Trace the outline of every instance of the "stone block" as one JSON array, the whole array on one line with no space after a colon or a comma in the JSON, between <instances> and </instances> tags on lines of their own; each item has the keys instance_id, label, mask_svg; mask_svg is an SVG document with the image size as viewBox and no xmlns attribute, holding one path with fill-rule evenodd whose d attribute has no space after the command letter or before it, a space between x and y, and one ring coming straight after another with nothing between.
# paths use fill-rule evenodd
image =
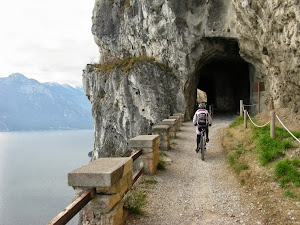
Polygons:
<instances>
[{"instance_id":1,"label":"stone block","mask_svg":"<svg viewBox=\"0 0 300 225\"><path fill-rule=\"evenodd\" d=\"M176 119L165 119L161 121L161 124L166 125L170 125L173 132L171 132L171 138L174 138L175 140L176 136L176 129L177 125L176 121L177 123Z\"/></svg>"},{"instance_id":2,"label":"stone block","mask_svg":"<svg viewBox=\"0 0 300 225\"><path fill-rule=\"evenodd\" d=\"M130 146L133 148L142 148L143 152L141 156L139 157L138 162L138 163L142 163L144 167L144 173L147 174L153 174L156 172L157 168L158 161L159 155L159 150L160 136L158 135L141 135L136 137L129 140Z\"/></svg>"},{"instance_id":3,"label":"stone block","mask_svg":"<svg viewBox=\"0 0 300 225\"><path fill-rule=\"evenodd\" d=\"M132 171L131 171L126 174L128 175L126 175L120 179L120 181L111 186L105 187L96 187L96 192L99 193L113 194L120 193L122 196L127 190L131 189L132 185Z\"/></svg>"},{"instance_id":4,"label":"stone block","mask_svg":"<svg viewBox=\"0 0 300 225\"><path fill-rule=\"evenodd\" d=\"M124 224L124 218L123 216L124 212L123 207L124 203L121 201L108 213L101 216L101 223L99 224L106 225L120 225Z\"/></svg>"},{"instance_id":5,"label":"stone block","mask_svg":"<svg viewBox=\"0 0 300 225\"><path fill-rule=\"evenodd\" d=\"M180 116L178 116L172 115L174 116L170 116L169 119L176 119L176 124L177 126L176 127L178 132L180 129L181 120L180 122Z\"/></svg>"},{"instance_id":6,"label":"stone block","mask_svg":"<svg viewBox=\"0 0 300 225\"><path fill-rule=\"evenodd\" d=\"M123 215L124 213L123 208L124 202L120 201L113 207L111 211L106 213L101 213L98 209L89 207L89 204L83 208L83 225L99 225L97 224L104 225L120 225L124 224L124 219Z\"/></svg>"},{"instance_id":7,"label":"stone block","mask_svg":"<svg viewBox=\"0 0 300 225\"><path fill-rule=\"evenodd\" d=\"M171 126L167 125L157 125L152 128L152 134L155 134L160 135L160 147L165 150L169 150L170 148L170 132Z\"/></svg>"},{"instance_id":8,"label":"stone block","mask_svg":"<svg viewBox=\"0 0 300 225\"><path fill-rule=\"evenodd\" d=\"M133 138L129 140L129 144L131 148L152 148L154 146L159 145L160 138L159 135L140 135L138 136Z\"/></svg>"},{"instance_id":9,"label":"stone block","mask_svg":"<svg viewBox=\"0 0 300 225\"><path fill-rule=\"evenodd\" d=\"M92 211L98 211L101 213L106 213L110 212L113 207L119 202L120 202L123 196L123 195L121 196L118 192L117 194L107 195L103 195L99 194L95 195L93 199L89 202L87 207Z\"/></svg>"},{"instance_id":10,"label":"stone block","mask_svg":"<svg viewBox=\"0 0 300 225\"><path fill-rule=\"evenodd\" d=\"M79 168L74 170L68 174L68 185L75 187L107 187L112 186L117 183L128 173L132 170L132 157L123 157L121 158L101 158L91 162Z\"/></svg>"},{"instance_id":11,"label":"stone block","mask_svg":"<svg viewBox=\"0 0 300 225\"><path fill-rule=\"evenodd\" d=\"M184 120L184 114L182 113L175 113L172 115L176 116L180 116L181 121L183 124Z\"/></svg>"}]
</instances>

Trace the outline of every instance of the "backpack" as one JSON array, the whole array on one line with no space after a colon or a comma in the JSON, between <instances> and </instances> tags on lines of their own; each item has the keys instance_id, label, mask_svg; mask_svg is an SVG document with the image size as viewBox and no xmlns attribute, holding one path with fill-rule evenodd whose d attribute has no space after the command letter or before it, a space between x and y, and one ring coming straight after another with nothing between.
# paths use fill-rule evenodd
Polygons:
<instances>
[{"instance_id":1,"label":"backpack","mask_svg":"<svg viewBox=\"0 0 300 225\"><path fill-rule=\"evenodd\" d=\"M204 110L200 110L200 111L197 115L197 125L205 125L206 127L208 118L208 116L206 111Z\"/></svg>"}]
</instances>

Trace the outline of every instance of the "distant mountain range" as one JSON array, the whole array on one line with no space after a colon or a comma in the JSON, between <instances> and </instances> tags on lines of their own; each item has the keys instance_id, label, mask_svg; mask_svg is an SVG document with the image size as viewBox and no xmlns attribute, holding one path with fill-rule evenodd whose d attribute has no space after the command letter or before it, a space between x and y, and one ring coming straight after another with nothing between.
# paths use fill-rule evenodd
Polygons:
<instances>
[{"instance_id":1,"label":"distant mountain range","mask_svg":"<svg viewBox=\"0 0 300 225\"><path fill-rule=\"evenodd\" d=\"M14 73L8 77L0 78L0 131L16 131L35 130L78 129L93 129L93 120L91 114L91 104L85 95L82 88L74 88L68 85L62 85L55 83L41 83L34 79L30 79L19 73Z\"/></svg>"}]
</instances>

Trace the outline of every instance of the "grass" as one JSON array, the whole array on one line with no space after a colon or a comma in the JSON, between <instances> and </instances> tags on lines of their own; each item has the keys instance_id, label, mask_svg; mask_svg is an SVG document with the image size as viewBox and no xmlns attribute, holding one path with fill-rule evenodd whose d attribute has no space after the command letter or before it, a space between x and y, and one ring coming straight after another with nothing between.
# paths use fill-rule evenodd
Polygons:
<instances>
[{"instance_id":1,"label":"grass","mask_svg":"<svg viewBox=\"0 0 300 225\"><path fill-rule=\"evenodd\" d=\"M129 211L130 214L140 215L144 215L145 213L144 206L148 203L147 198L147 194L145 190L141 189L132 189L132 190L128 192L124 198L124 208Z\"/></svg>"},{"instance_id":2,"label":"grass","mask_svg":"<svg viewBox=\"0 0 300 225\"><path fill-rule=\"evenodd\" d=\"M244 123L244 117L242 116L240 116L234 120L229 126L229 128L233 128L238 126Z\"/></svg>"},{"instance_id":3,"label":"grass","mask_svg":"<svg viewBox=\"0 0 300 225\"><path fill-rule=\"evenodd\" d=\"M245 153L246 150L241 146L243 145L238 145L234 150L229 153L227 157L228 157L229 164L233 167L234 170L238 175L241 171L249 169L249 165L248 165L241 160L240 161L240 156Z\"/></svg>"},{"instance_id":4,"label":"grass","mask_svg":"<svg viewBox=\"0 0 300 225\"><path fill-rule=\"evenodd\" d=\"M299 173L300 164L299 166L300 163L298 158L296 158L292 160L286 159L278 162L275 168L275 174L276 178L279 182L282 187L286 187L290 185L291 184L295 185L296 187L300 187L300 171Z\"/></svg>"},{"instance_id":5,"label":"grass","mask_svg":"<svg viewBox=\"0 0 300 225\"><path fill-rule=\"evenodd\" d=\"M163 71L170 75L172 73L171 69L163 64L156 61L155 60L154 58L146 56L142 56L136 57L129 56L122 59L114 60L116 61L104 64L95 64L96 68L97 68L96 71L101 71L105 73L109 73L113 71L116 67L117 68L121 69L122 72L127 73L131 71L131 70L135 68L136 63L141 61L148 62L152 63L152 64L157 66Z\"/></svg>"},{"instance_id":6,"label":"grass","mask_svg":"<svg viewBox=\"0 0 300 225\"><path fill-rule=\"evenodd\" d=\"M159 159L157 167L158 170L166 170L166 162L164 160L160 159Z\"/></svg>"},{"instance_id":7,"label":"grass","mask_svg":"<svg viewBox=\"0 0 300 225\"><path fill-rule=\"evenodd\" d=\"M171 142L171 146L172 145L176 146L177 144L177 142Z\"/></svg>"},{"instance_id":8,"label":"grass","mask_svg":"<svg viewBox=\"0 0 300 225\"><path fill-rule=\"evenodd\" d=\"M291 198L295 199L296 198L298 197L296 194L291 191L289 190L291 189L287 189L284 193L285 196Z\"/></svg>"},{"instance_id":9,"label":"grass","mask_svg":"<svg viewBox=\"0 0 300 225\"><path fill-rule=\"evenodd\" d=\"M241 185L245 185L246 182L245 179L241 179L240 182Z\"/></svg>"},{"instance_id":10,"label":"grass","mask_svg":"<svg viewBox=\"0 0 300 225\"><path fill-rule=\"evenodd\" d=\"M253 136L256 141L257 147L257 149L259 153L259 158L262 165L265 165L274 161L284 156L286 151L294 147L293 143L292 143L290 138L291 138L290 134L282 128L275 127L275 132L276 138L274 138L274 139L270 137L270 128L271 127L267 126L266 127L260 128L253 128Z\"/></svg>"},{"instance_id":11,"label":"grass","mask_svg":"<svg viewBox=\"0 0 300 225\"><path fill-rule=\"evenodd\" d=\"M153 185L157 184L157 181L151 177L150 177L143 175L140 179L138 183L126 194L123 200L124 204L124 208L131 214L138 215L142 215L146 214L145 207L148 203L147 198L147 193L149 189L153 188Z\"/></svg>"},{"instance_id":12,"label":"grass","mask_svg":"<svg viewBox=\"0 0 300 225\"><path fill-rule=\"evenodd\" d=\"M145 185L151 184L149 185L156 184L157 184L157 181L155 179L151 178L145 178L142 182L142 184L147 184Z\"/></svg>"},{"instance_id":13,"label":"grass","mask_svg":"<svg viewBox=\"0 0 300 225\"><path fill-rule=\"evenodd\" d=\"M239 174L244 170L249 170L248 172L240 175L240 184L244 185L252 182L247 178L252 172L248 163L252 166L256 167L257 165L253 164L253 159L258 158L259 160L259 164L264 167L259 170L266 171L271 174L274 174L269 176L276 180L285 191L284 194L286 197L294 199L296 201L300 200L300 162L299 157L294 157L293 159L289 159L290 154L286 154L290 151L296 150L296 145L293 138L291 136L285 129L277 127L275 129L275 137L274 139L270 137L270 126L266 126L262 128L257 128L250 124L248 129L243 128L243 117L239 117L228 127L223 144L227 145L227 154L228 162L237 174ZM300 137L300 132L291 132L298 138ZM252 155L247 159L247 154L251 152ZM250 138L253 142L248 142ZM249 143L252 143L250 147Z\"/></svg>"}]
</instances>

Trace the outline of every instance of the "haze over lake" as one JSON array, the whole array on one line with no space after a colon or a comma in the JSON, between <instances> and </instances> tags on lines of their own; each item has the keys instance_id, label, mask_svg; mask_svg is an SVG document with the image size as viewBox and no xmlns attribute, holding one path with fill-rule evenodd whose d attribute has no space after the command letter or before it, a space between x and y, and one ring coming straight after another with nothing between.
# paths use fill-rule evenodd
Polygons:
<instances>
[{"instance_id":1,"label":"haze over lake","mask_svg":"<svg viewBox=\"0 0 300 225\"><path fill-rule=\"evenodd\" d=\"M26 224L37 225L46 224L67 206L70 204L75 195L73 189L67 185L67 173L89 162L88 152L93 150L93 130L73 130L69 131L54 131L32 132L0 132L0 225L7 225L11 224L18 225L22 225ZM75 221L69 224L76 224Z\"/></svg>"}]
</instances>

